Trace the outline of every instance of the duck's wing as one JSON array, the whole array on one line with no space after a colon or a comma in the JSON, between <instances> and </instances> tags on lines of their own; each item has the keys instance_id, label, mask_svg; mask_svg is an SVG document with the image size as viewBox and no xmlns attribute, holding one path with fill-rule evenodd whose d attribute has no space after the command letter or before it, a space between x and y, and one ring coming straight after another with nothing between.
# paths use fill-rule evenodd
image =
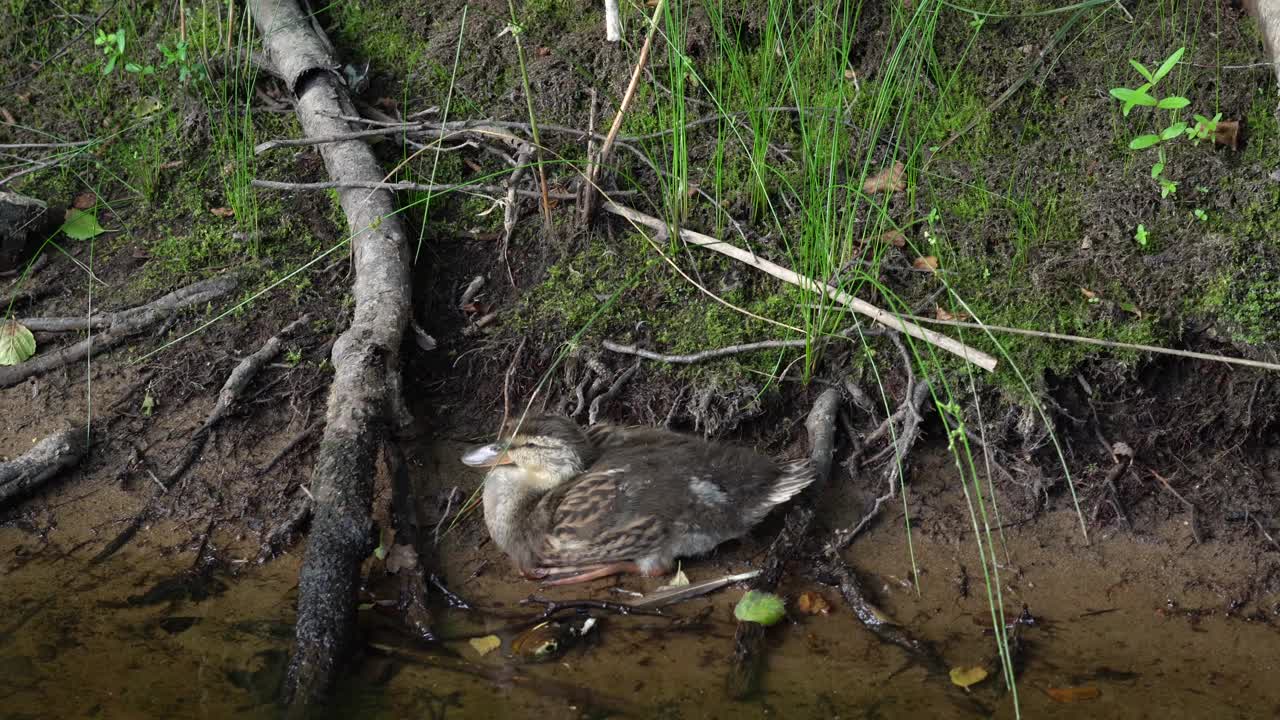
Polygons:
<instances>
[{"instance_id":1,"label":"duck's wing","mask_svg":"<svg viewBox=\"0 0 1280 720\"><path fill-rule=\"evenodd\" d=\"M668 522L656 513L635 512L636 508L624 500L626 471L619 468L607 468L589 472L549 493L541 503L549 521L537 553L542 565L552 567L619 562L648 556L661 550L668 535Z\"/></svg>"}]
</instances>

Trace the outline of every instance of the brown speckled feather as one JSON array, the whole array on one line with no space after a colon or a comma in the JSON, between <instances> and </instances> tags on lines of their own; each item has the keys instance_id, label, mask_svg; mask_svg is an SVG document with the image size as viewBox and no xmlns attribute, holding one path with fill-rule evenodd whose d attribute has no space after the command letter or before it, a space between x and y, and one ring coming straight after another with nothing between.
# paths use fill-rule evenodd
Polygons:
<instances>
[{"instance_id":1,"label":"brown speckled feather","mask_svg":"<svg viewBox=\"0 0 1280 720\"><path fill-rule=\"evenodd\" d=\"M542 528L541 538L533 539L533 551L541 566L549 567L647 560L651 566L666 567L678 556L700 554L729 539L743 535L773 507L791 497L813 478L806 464L780 466L750 450L706 442L700 438L652 428L607 426L590 427L586 434L599 455L581 476L541 497L530 524Z\"/></svg>"}]
</instances>

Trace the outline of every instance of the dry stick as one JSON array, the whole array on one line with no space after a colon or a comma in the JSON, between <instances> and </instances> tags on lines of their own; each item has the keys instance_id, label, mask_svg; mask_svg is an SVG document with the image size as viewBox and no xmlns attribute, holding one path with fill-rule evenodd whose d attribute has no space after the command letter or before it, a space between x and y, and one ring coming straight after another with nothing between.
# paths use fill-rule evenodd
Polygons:
<instances>
[{"instance_id":1,"label":"dry stick","mask_svg":"<svg viewBox=\"0 0 1280 720\"><path fill-rule=\"evenodd\" d=\"M453 192L472 192L499 195L506 193L508 188L498 185L452 184L430 184L407 182L390 182L350 180L311 182L286 182L258 179L252 179L251 184L255 187L288 191L316 191L334 189L358 189L400 191L419 191L436 193ZM549 198L560 200L575 200L577 195L567 192L551 192ZM541 192L526 190L516 190L517 194L524 197L541 197Z\"/></svg>"},{"instance_id":2,"label":"dry stick","mask_svg":"<svg viewBox=\"0 0 1280 720\"><path fill-rule=\"evenodd\" d=\"M606 350L617 353L631 355L659 362L674 364L694 364L729 356L769 349L796 348L805 348L808 341L801 339L795 340L774 340L735 345L690 354L678 355L663 354L640 348L634 345L627 345L607 340L603 341L602 345Z\"/></svg>"},{"instance_id":3,"label":"dry stick","mask_svg":"<svg viewBox=\"0 0 1280 720\"><path fill-rule=\"evenodd\" d=\"M759 575L749 582L750 590L772 592L780 583L787 563L799 553L808 537L815 513L813 505L830 476L835 444L834 431L841 398L838 390L830 387L820 395L809 414L806 423L811 449L810 459L817 477L788 511L784 528L771 545ZM726 678L726 690L729 697L740 700L751 696L758 690L765 659L765 628L758 623L740 622L735 632L734 647L729 673Z\"/></svg>"},{"instance_id":4,"label":"dry stick","mask_svg":"<svg viewBox=\"0 0 1280 720\"><path fill-rule=\"evenodd\" d=\"M174 487L195 462L204 448L213 429L225 419L248 386L266 364L279 354L284 340L310 321L310 316L304 314L270 338L258 350L246 357L232 370L220 391L215 405L204 422L192 435L175 465L160 482L162 486Z\"/></svg>"},{"instance_id":5,"label":"dry stick","mask_svg":"<svg viewBox=\"0 0 1280 720\"><path fill-rule=\"evenodd\" d=\"M588 166L584 184L585 188L583 199L580 209L582 221L588 224L594 215L600 170L607 161L613 145L619 133L623 119L633 98L648 57L659 19L665 5L665 0L658 0L651 18L647 35L642 47L627 88L607 134L596 158L588 158Z\"/></svg>"},{"instance_id":6,"label":"dry stick","mask_svg":"<svg viewBox=\"0 0 1280 720\"><path fill-rule=\"evenodd\" d=\"M519 209L517 201L517 190L521 177L524 173L533 154L533 148L526 145L517 154L516 165L509 179L504 209L503 230L499 253L499 259L506 269L512 288L516 287L508 257L508 251L511 238L519 218ZM545 177L543 178L542 195L546 197Z\"/></svg>"},{"instance_id":7,"label":"dry stick","mask_svg":"<svg viewBox=\"0 0 1280 720\"><path fill-rule=\"evenodd\" d=\"M710 236L686 229L680 229L681 238L689 243L725 255L803 289L824 295L854 311L869 317L884 326L898 330L922 341L927 342L967 360L988 371L994 371L997 362L995 358L946 336L919 326L829 285L818 282ZM608 200L601 206L604 210L660 232L666 232L669 228L664 221Z\"/></svg>"},{"instance_id":8,"label":"dry stick","mask_svg":"<svg viewBox=\"0 0 1280 720\"><path fill-rule=\"evenodd\" d=\"M0 464L0 508L10 501L25 495L62 471L75 465L83 458L88 449L88 435L86 427L67 424L64 428L44 438L21 456Z\"/></svg>"},{"instance_id":9,"label":"dry stick","mask_svg":"<svg viewBox=\"0 0 1280 720\"><path fill-rule=\"evenodd\" d=\"M334 343L332 358L334 373L327 408L325 431L314 466L311 488L315 501L314 517L299 581L295 642L284 692L291 714L303 715L314 708L336 676L341 662L354 646L359 569L371 549L374 476L379 450L398 419L407 415L401 390L400 350L410 314L409 244L391 192L339 190L353 249L355 307L351 325ZM306 136L320 136L349 131L350 125L331 116L357 114L343 83L330 69L341 65L325 49L295 4L286 0L254 0L248 4L263 44L296 99L297 116ZM321 152L330 177L343 182L377 182L384 176L370 147L361 141L322 145Z\"/></svg>"},{"instance_id":10,"label":"dry stick","mask_svg":"<svg viewBox=\"0 0 1280 720\"><path fill-rule=\"evenodd\" d=\"M148 304L107 316L111 321L100 334L47 354L36 357L14 366L0 367L0 388L12 386L29 378L100 353L121 343L129 337L142 331L181 308L206 303L230 292L236 287L235 279L223 277L201 281L170 293Z\"/></svg>"},{"instance_id":11,"label":"dry stick","mask_svg":"<svg viewBox=\"0 0 1280 720\"><path fill-rule=\"evenodd\" d=\"M606 40L609 42L619 42L621 39L621 22L618 3L618 0L604 0L605 12L606 34Z\"/></svg>"},{"instance_id":12,"label":"dry stick","mask_svg":"<svg viewBox=\"0 0 1280 720\"><path fill-rule=\"evenodd\" d=\"M983 323L953 320L945 320L913 315L904 315L905 319L917 322L955 327L978 329L985 331L1074 342L1118 349L1122 349L1198 359L1270 370L1280 370L1280 364L1261 361L1139 344L1128 343L1036 330L994 325Z\"/></svg>"}]
</instances>

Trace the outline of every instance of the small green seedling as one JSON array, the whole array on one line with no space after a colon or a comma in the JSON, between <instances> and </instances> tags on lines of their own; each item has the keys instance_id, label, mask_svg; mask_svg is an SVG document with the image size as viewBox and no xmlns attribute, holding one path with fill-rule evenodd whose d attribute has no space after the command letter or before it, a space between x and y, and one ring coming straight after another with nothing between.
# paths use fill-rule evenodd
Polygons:
<instances>
[{"instance_id":1,"label":"small green seedling","mask_svg":"<svg viewBox=\"0 0 1280 720\"><path fill-rule=\"evenodd\" d=\"M101 47L103 52L107 59L102 71L104 75L112 73L118 61L124 55L126 46L126 34L124 29L120 28L111 33L107 33L99 27L95 40L95 46Z\"/></svg>"},{"instance_id":2,"label":"small green seedling","mask_svg":"<svg viewBox=\"0 0 1280 720\"><path fill-rule=\"evenodd\" d=\"M1159 152L1158 160L1152 165L1151 176L1158 184L1162 198L1167 198L1177 192L1177 182L1163 176L1167 161L1164 148L1165 143L1184 137L1197 144L1201 141L1212 138L1221 119L1221 112L1211 119L1199 114L1193 115L1194 124L1179 118L1178 112L1190 105L1190 99L1179 95L1160 96L1155 93L1155 88L1176 66L1185 52L1185 46L1173 52L1154 72L1135 59L1129 61L1131 66L1147 81L1135 88L1112 88L1109 94L1124 103L1122 113L1126 118L1135 107L1148 107L1169 111L1169 123L1158 132L1139 135L1130 141L1128 147L1136 151L1156 147Z\"/></svg>"},{"instance_id":3,"label":"small green seedling","mask_svg":"<svg viewBox=\"0 0 1280 720\"><path fill-rule=\"evenodd\" d=\"M177 67L179 71L179 81L185 83L193 77L202 78L207 74L203 65L190 62L188 54L188 43L184 40L178 40L172 48L163 43L157 45L157 49L162 53L164 60L160 66L162 70L171 67Z\"/></svg>"},{"instance_id":4,"label":"small green seedling","mask_svg":"<svg viewBox=\"0 0 1280 720\"><path fill-rule=\"evenodd\" d=\"M1141 248L1146 248L1148 243L1149 237L1147 230L1143 224L1139 224L1136 229L1134 238Z\"/></svg>"},{"instance_id":5,"label":"small green seedling","mask_svg":"<svg viewBox=\"0 0 1280 720\"><path fill-rule=\"evenodd\" d=\"M1203 222L1207 221L1208 217L1206 212L1203 209L1197 208L1193 210L1193 214L1199 221Z\"/></svg>"}]
</instances>

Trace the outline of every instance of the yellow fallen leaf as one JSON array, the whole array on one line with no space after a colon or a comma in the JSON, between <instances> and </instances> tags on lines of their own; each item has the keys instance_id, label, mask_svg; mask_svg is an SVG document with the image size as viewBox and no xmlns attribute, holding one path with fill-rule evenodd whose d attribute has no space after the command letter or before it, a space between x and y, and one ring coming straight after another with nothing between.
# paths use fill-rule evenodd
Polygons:
<instances>
[{"instance_id":1,"label":"yellow fallen leaf","mask_svg":"<svg viewBox=\"0 0 1280 720\"><path fill-rule=\"evenodd\" d=\"M482 637L469 639L469 643L480 656L484 656L495 650L501 646L501 640L496 634Z\"/></svg>"},{"instance_id":2,"label":"yellow fallen leaf","mask_svg":"<svg viewBox=\"0 0 1280 720\"><path fill-rule=\"evenodd\" d=\"M1049 696L1053 700L1060 703L1070 703L1095 699L1101 695L1100 689L1092 686L1087 686L1083 687L1055 688L1047 688L1045 691Z\"/></svg>"},{"instance_id":3,"label":"yellow fallen leaf","mask_svg":"<svg viewBox=\"0 0 1280 720\"><path fill-rule=\"evenodd\" d=\"M967 668L952 668L949 673L952 683L962 688L968 688L984 680L988 677L988 673L986 669L980 666L974 666Z\"/></svg>"}]
</instances>

